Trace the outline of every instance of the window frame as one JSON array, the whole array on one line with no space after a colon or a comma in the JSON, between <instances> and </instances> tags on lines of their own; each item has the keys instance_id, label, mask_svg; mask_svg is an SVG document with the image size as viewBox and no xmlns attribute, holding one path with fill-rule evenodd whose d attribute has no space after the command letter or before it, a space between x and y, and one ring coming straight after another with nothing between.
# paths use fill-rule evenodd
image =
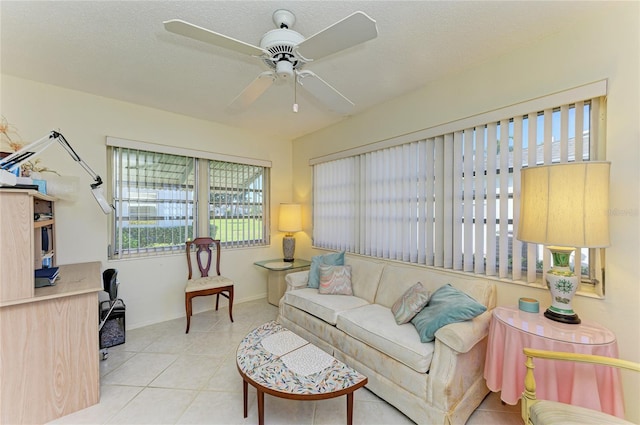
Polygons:
<instances>
[{"instance_id":1,"label":"window frame","mask_svg":"<svg viewBox=\"0 0 640 425\"><path fill-rule=\"evenodd\" d=\"M191 224L186 232L187 238L210 234L209 203L210 205L209 176L209 163L216 161L222 163L234 164L239 167L256 167L256 170L262 170L262 179L264 184L262 188L263 197L262 216L256 218L261 220L261 238L248 241L241 241L231 240L220 244L226 248L238 248L250 246L266 246L270 244L270 216L269 212L270 186L270 175L271 161L222 154L129 140L107 136L107 162L108 168L107 191L110 195L111 201L117 203L119 197L115 191L118 186L119 176L116 175L116 154L119 149L128 149L140 152L149 152L153 154L166 154L184 158L189 161L193 161L193 174L192 207L190 211ZM172 245L155 248L139 248L132 250L123 249L120 245L121 241L115 240L122 225L122 217L118 215L122 210L116 209L109 224L110 242L108 248L108 256L110 260L130 259L165 255L169 254L182 253L184 246L184 241L174 241ZM148 201L142 200L131 201L141 205Z\"/></svg>"}]
</instances>

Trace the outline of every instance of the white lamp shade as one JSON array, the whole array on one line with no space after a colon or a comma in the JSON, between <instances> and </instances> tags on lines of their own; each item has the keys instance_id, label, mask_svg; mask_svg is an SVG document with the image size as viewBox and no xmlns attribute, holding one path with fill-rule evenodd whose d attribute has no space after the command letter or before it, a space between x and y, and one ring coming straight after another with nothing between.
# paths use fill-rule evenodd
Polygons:
<instances>
[{"instance_id":1,"label":"white lamp shade","mask_svg":"<svg viewBox=\"0 0 640 425\"><path fill-rule=\"evenodd\" d=\"M609 179L610 163L589 161L530 167L521 170L520 213L517 238L525 242L572 247L586 247L595 248L609 246L608 206L609 202Z\"/></svg>"},{"instance_id":2,"label":"white lamp shade","mask_svg":"<svg viewBox=\"0 0 640 425\"><path fill-rule=\"evenodd\" d=\"M279 218L279 230L283 232L292 233L297 232L302 230L301 209L301 205L292 203L280 203Z\"/></svg>"}]
</instances>

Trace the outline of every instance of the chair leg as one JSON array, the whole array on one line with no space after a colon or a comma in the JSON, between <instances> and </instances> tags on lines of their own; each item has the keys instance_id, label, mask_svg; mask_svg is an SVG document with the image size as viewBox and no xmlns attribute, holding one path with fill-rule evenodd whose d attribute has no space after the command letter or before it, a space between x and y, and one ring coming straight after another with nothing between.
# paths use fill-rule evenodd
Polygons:
<instances>
[{"instance_id":1,"label":"chair leg","mask_svg":"<svg viewBox=\"0 0 640 425\"><path fill-rule=\"evenodd\" d=\"M229 295L228 300L229 298L229 315L231 322L233 322L232 309L233 305L233 301L234 291L233 286L228 290Z\"/></svg>"},{"instance_id":2,"label":"chair leg","mask_svg":"<svg viewBox=\"0 0 640 425\"><path fill-rule=\"evenodd\" d=\"M219 299L220 293L217 293L216 296L216 301L215 310L218 311Z\"/></svg>"},{"instance_id":3,"label":"chair leg","mask_svg":"<svg viewBox=\"0 0 640 425\"><path fill-rule=\"evenodd\" d=\"M185 294L185 305L187 322L186 331L185 333L189 333L190 324L190 320L192 313L192 307L191 298L189 294Z\"/></svg>"}]
</instances>

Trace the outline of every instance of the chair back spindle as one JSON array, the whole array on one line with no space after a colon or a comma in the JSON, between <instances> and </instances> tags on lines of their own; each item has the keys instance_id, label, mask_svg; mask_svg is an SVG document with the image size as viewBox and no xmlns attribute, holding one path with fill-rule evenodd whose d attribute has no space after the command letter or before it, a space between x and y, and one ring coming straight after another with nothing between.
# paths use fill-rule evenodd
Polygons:
<instances>
[{"instance_id":1,"label":"chair back spindle","mask_svg":"<svg viewBox=\"0 0 640 425\"><path fill-rule=\"evenodd\" d=\"M220 276L220 240L215 240L209 237L200 237L195 239L192 241L187 241L186 247L188 270L188 279L191 279L193 274L193 269L191 257L191 250L194 245L197 247L196 252L196 260L201 277L208 277L213 257L213 253L211 249L211 245L215 245L216 257L216 274Z\"/></svg>"},{"instance_id":2,"label":"chair back spindle","mask_svg":"<svg viewBox=\"0 0 640 425\"><path fill-rule=\"evenodd\" d=\"M211 265L212 255L211 249L210 249L209 245L205 245L199 244L197 248L196 255L198 267L200 271L201 277L208 277L208 273ZM206 262L206 266L203 266L202 257L203 259L203 253L205 254Z\"/></svg>"}]
</instances>

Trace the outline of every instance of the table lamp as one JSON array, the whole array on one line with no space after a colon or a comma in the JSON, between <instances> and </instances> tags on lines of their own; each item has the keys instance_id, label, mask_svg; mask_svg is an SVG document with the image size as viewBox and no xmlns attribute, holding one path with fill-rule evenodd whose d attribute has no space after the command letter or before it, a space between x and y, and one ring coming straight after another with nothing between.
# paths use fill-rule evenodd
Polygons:
<instances>
[{"instance_id":1,"label":"table lamp","mask_svg":"<svg viewBox=\"0 0 640 425\"><path fill-rule=\"evenodd\" d=\"M283 252L284 256L283 260L286 262L293 262L294 260L295 242L294 233L302 230L301 213L301 205L293 203L280 203L279 220L279 230L286 233L283 239Z\"/></svg>"},{"instance_id":2,"label":"table lamp","mask_svg":"<svg viewBox=\"0 0 640 425\"><path fill-rule=\"evenodd\" d=\"M570 269L569 262L571 253L577 248L601 248L609 246L608 210L610 162L587 161L522 168L521 176L520 213L517 238L523 242L543 244L552 252L553 266L546 274L547 285L551 293L551 305L544 313L545 317L562 323L579 324L581 320L572 308L572 300L580 281L580 258L575 258L574 265L575 273Z\"/></svg>"}]
</instances>

